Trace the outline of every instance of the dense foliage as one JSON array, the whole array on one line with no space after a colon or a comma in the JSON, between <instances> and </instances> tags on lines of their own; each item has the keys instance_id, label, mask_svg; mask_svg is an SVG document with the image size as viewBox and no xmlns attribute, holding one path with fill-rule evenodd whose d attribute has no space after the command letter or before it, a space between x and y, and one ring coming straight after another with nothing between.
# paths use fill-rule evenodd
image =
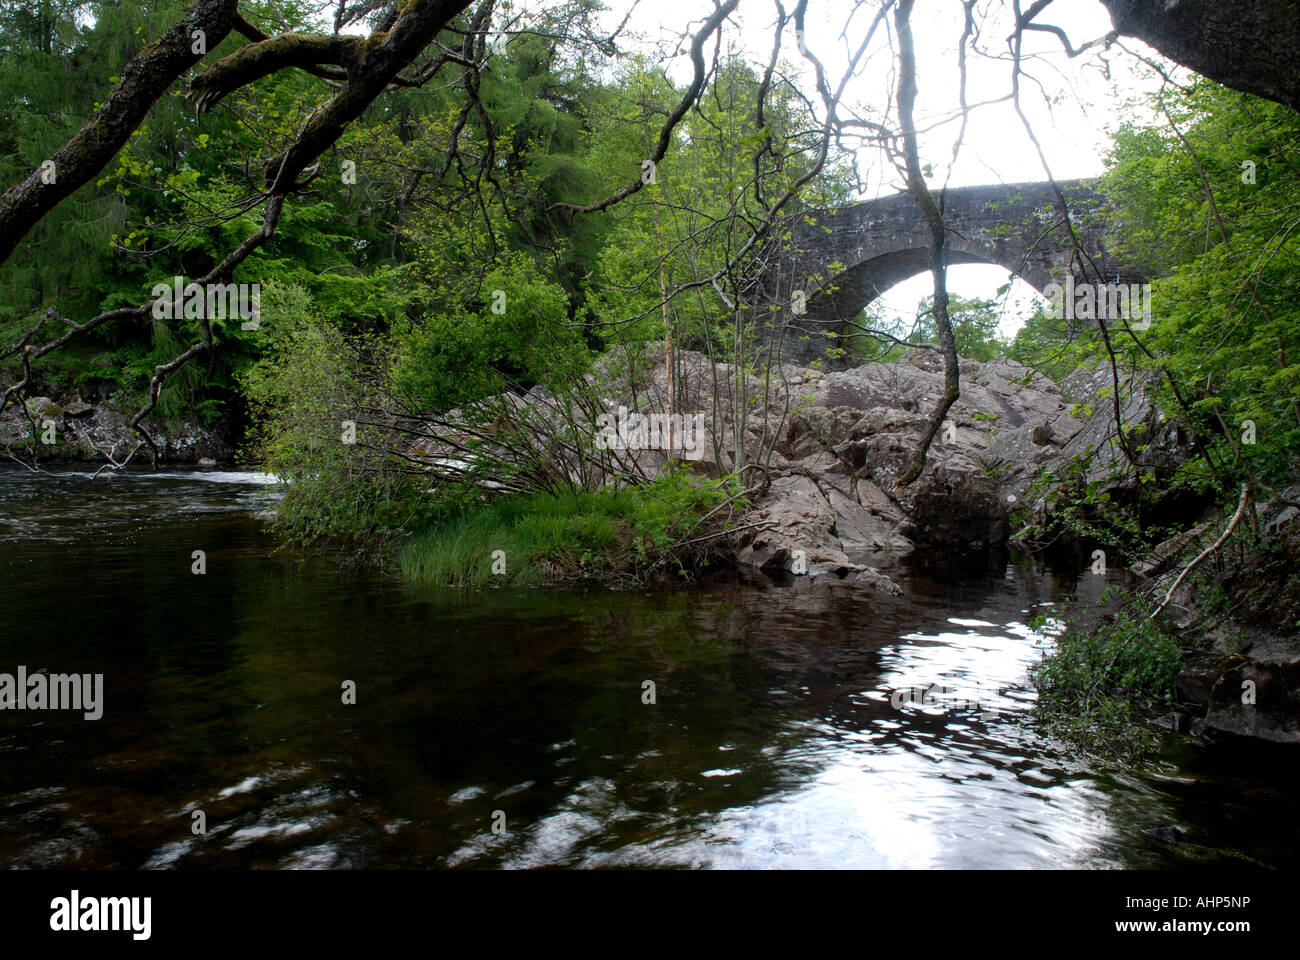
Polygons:
<instances>
[{"instance_id":1,"label":"dense foliage","mask_svg":"<svg viewBox=\"0 0 1300 960\"><path fill-rule=\"evenodd\" d=\"M1203 490L1231 503L1242 480L1252 480L1259 496L1287 485L1300 471L1300 247L1296 241L1296 210L1300 203L1300 116L1286 108L1200 79L1185 90L1167 88L1150 101L1133 105L1133 115L1152 114L1150 122L1130 121L1117 130L1103 187L1118 206L1116 216L1125 226L1114 254L1122 260L1147 264L1153 272L1152 321L1147 331L1119 322L1108 331L1119 370L1145 372L1156 402L1201 446L1200 455L1162 486L1161 495L1181 489ZM1067 331L1066 323L1040 313L1019 334L1009 354L1061 380L1079 366L1111 362L1098 327ZM1137 437L1133 446L1135 455L1156 438Z\"/></svg>"}]
</instances>

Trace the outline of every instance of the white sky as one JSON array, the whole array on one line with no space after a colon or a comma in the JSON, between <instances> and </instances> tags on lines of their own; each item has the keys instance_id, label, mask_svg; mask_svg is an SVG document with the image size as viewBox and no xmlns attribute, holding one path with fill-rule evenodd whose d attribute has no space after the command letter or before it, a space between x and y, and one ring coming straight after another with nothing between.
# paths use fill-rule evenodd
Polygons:
<instances>
[{"instance_id":1,"label":"white sky","mask_svg":"<svg viewBox=\"0 0 1300 960\"><path fill-rule=\"evenodd\" d=\"M958 0L918 0L912 19L918 65L917 128L934 127L922 135L921 162L933 165L936 187L948 176L952 186L1044 180L1047 173L1010 102L980 107L972 112L956 164L949 167L959 122L941 122L958 110L959 75L955 53L962 29L962 8ZM1093 49L1069 59L1057 38L1047 33L1025 34L1026 70L1038 83L1023 77L1021 101L1053 175L1059 179L1100 175L1110 140L1107 130L1125 113L1124 98L1159 83L1139 61L1115 47L1104 54L1108 67ZM853 0L810 0L806 34L807 47L824 63L833 88L849 59L848 46L859 44L878 4L866 3L855 12L846 40L840 37L846 17L855 10ZM698 26L714 7L706 0L641 0L628 27L672 53L684 31ZM861 106L863 116L882 121L884 108L892 108L894 58L888 46L891 36L881 24L865 66L846 88L845 102ZM774 0L742 0L723 36L758 62L765 62L771 50ZM1110 17L1099 0L1057 0L1036 20L1063 27L1075 48L1110 31ZM974 104L1010 93L1011 75L1008 61L968 56L967 102ZM991 299L1008 278L1007 270L993 265L962 265L948 270L950 294ZM1006 53L1010 19L1009 0L981 0L980 47L992 56ZM873 147L858 152L860 171L868 185L863 200L902 189L901 178ZM917 302L932 291L930 277L923 273L894 287L878 301L888 317L914 315ZM1018 279L1003 300L1002 334L1012 335L1040 297ZM692 68L683 53L664 64L676 81L686 80ZM783 40L782 58L788 63L801 62L791 26ZM623 18L630 0L606 0L611 27ZM1136 41L1123 40L1128 47L1158 59L1158 55ZM783 0L788 12L794 0ZM811 81L800 88L812 92Z\"/></svg>"}]
</instances>

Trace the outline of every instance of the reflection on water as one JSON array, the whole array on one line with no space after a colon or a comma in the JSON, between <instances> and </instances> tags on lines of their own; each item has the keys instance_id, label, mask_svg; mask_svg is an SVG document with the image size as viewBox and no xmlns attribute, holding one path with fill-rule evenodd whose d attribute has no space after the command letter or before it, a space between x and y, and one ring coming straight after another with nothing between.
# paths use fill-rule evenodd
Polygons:
<instances>
[{"instance_id":1,"label":"reflection on water","mask_svg":"<svg viewBox=\"0 0 1300 960\"><path fill-rule=\"evenodd\" d=\"M0 865L14 867L288 868L485 866L950 867L1169 866L1221 862L1283 864L1297 853L1295 775L1278 765L1276 751L1173 746L1165 763L1136 775L1078 762L1024 723L1034 697L1024 675L1045 642L1027 626L1076 588L1028 565L1012 565L1003 578L964 584L921 583L908 598L884 598L841 585L751 583L732 576L674 592L494 591L468 596L413 589L393 579L281 550L250 515L265 504L265 476L211 472L49 477L0 472L0 668L105 674L105 716L91 723L70 712L0 712ZM1142 831L1169 822L1187 829L1186 843L1168 846ZM207 574L191 574L193 550L205 551ZM344 681L356 683L356 704L341 702ZM1089 577L1078 586L1085 599L1101 585ZM201 810L208 832L191 831Z\"/></svg>"}]
</instances>

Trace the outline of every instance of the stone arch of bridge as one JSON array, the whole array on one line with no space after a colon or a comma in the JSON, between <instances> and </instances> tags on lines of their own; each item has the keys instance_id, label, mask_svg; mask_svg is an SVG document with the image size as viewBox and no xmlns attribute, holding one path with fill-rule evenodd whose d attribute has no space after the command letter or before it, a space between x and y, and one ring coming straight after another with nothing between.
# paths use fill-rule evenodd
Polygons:
<instances>
[{"instance_id":1,"label":"stone arch of bridge","mask_svg":"<svg viewBox=\"0 0 1300 960\"><path fill-rule=\"evenodd\" d=\"M929 248L917 246L876 255L827 277L810 277L805 279L804 288L807 293L807 317L819 330L841 332L845 324L894 286L917 275L929 272ZM1053 279L1061 279L1060 270L1069 266L1067 261L1055 270L1043 265L1027 265L1023 254L1009 251L994 253L950 247L946 259L948 267L981 264L999 266L1029 284L1040 294Z\"/></svg>"},{"instance_id":2,"label":"stone arch of bridge","mask_svg":"<svg viewBox=\"0 0 1300 960\"><path fill-rule=\"evenodd\" d=\"M768 330L781 330L782 355L802 362L825 356L833 341L826 334L844 332L846 323L892 286L928 268L929 231L911 195L902 193L863 203L802 213L793 224L788 239L756 283L753 302L770 317ZM949 265L985 263L1000 266L1041 293L1053 282L1092 273L1110 283L1146 280L1145 269L1115 262L1106 254L1108 232L1123 227L1110 219L1110 208L1087 181L1067 181L1056 184L1031 183L955 188L944 193L944 219L947 230L946 261ZM1075 230L1072 236L1058 210L1058 187L1070 207ZM1076 238L1090 269L1080 270Z\"/></svg>"}]
</instances>

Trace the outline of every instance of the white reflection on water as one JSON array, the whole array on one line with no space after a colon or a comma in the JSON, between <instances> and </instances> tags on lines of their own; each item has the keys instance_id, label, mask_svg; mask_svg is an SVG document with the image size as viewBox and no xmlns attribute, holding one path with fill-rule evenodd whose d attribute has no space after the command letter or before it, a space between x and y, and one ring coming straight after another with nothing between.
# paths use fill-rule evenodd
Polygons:
<instances>
[{"instance_id":1,"label":"white reflection on water","mask_svg":"<svg viewBox=\"0 0 1300 960\"><path fill-rule=\"evenodd\" d=\"M1025 675L1051 637L1014 620L998 626L986 620L950 618L948 622L971 628L963 632L908 633L883 649L878 685L846 696L867 719L858 730L844 728L842 717L792 723L783 764L813 773L788 789L755 803L730 806L689 823L666 820L657 839L604 850L591 842L599 822L607 835L619 814L614 783L586 781L540 822L524 828L527 836L506 865L514 867L566 864L577 866L668 866L730 868L829 868L906 869L1014 867L1037 868L1120 865L1105 848L1113 827L1106 811L1112 797L1082 771L1058 765L1040 738L1022 723L1036 698ZM891 707L892 690L933 684L934 701ZM721 790L746 773L741 767L701 771ZM467 862L487 854L492 844L484 838L463 848L453 862Z\"/></svg>"}]
</instances>

